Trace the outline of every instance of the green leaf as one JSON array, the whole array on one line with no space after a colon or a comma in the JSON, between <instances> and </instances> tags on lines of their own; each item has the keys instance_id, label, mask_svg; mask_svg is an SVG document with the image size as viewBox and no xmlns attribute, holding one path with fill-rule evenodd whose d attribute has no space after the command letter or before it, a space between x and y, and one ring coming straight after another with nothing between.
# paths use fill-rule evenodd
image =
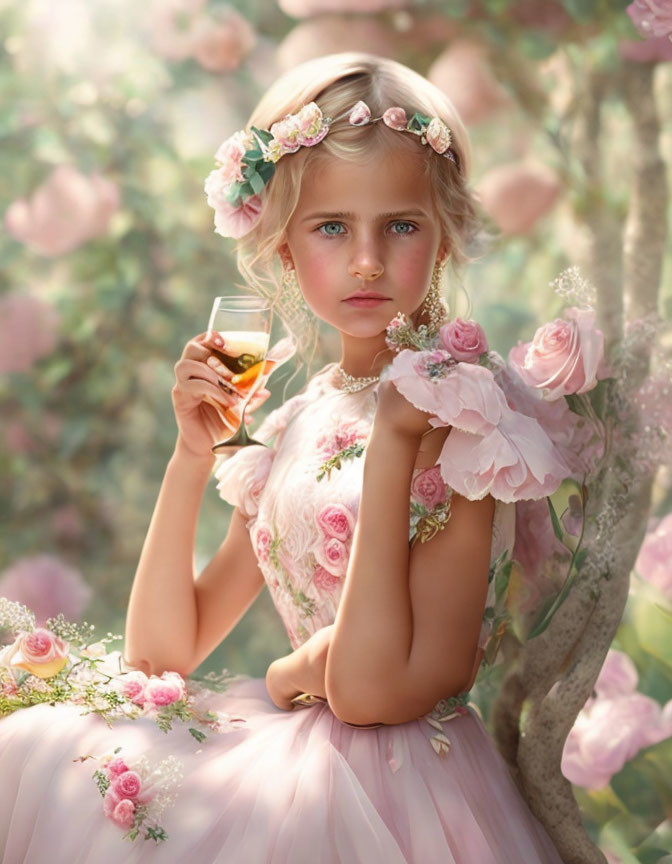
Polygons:
<instances>
[{"instance_id":1,"label":"green leaf","mask_svg":"<svg viewBox=\"0 0 672 864\"><path fill-rule=\"evenodd\" d=\"M550 496L547 496L547 500L549 508L552 525L555 536L563 543L564 531L559 520Z\"/></svg>"},{"instance_id":2,"label":"green leaf","mask_svg":"<svg viewBox=\"0 0 672 864\"><path fill-rule=\"evenodd\" d=\"M248 177L249 181L255 194L260 194L263 190L265 186L265 183L261 176L255 172Z\"/></svg>"}]
</instances>

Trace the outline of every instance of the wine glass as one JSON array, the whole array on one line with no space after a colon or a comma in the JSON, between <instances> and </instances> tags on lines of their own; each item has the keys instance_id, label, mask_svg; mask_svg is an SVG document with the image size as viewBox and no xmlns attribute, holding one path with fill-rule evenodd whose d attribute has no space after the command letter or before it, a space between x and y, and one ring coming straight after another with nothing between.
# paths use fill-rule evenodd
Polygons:
<instances>
[{"instance_id":1,"label":"wine glass","mask_svg":"<svg viewBox=\"0 0 672 864\"><path fill-rule=\"evenodd\" d=\"M245 422L245 409L251 397L270 373L266 359L269 343L272 318L272 307L268 301L254 295L231 295L215 297L209 321L207 337L210 342L215 332L224 340L224 350L211 346L212 353L234 374L223 387L230 385L241 395L242 403L238 427L232 426L233 433L231 437L212 446L211 453L230 447L242 447L257 444L263 444L248 435ZM229 409L225 413L224 420L228 426L237 415Z\"/></svg>"}]
</instances>

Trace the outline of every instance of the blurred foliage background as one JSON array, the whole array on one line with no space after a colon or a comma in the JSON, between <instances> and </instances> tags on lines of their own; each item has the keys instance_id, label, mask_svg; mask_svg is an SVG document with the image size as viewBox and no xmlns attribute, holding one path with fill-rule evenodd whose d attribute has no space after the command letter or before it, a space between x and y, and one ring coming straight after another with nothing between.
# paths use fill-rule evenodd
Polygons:
<instances>
[{"instance_id":1,"label":"blurred foliage background","mask_svg":"<svg viewBox=\"0 0 672 864\"><path fill-rule=\"evenodd\" d=\"M623 244L639 135L617 87L630 72L645 65L659 116L658 144L669 186L672 144L672 45L665 33L638 31L622 0L266 0L228 3L182 0L138 4L127 0L25 0L21 4L0 0L0 198L5 230L0 238L1 507L0 593L27 603L42 621L58 612L94 623L98 633L123 633L127 599L160 484L177 435L170 396L176 363L187 340L206 328L213 297L241 288L230 241L217 236L202 188L220 142L242 126L263 91L283 71L310 57L355 48L395 58L427 76L451 96L470 130L474 151L474 183L496 240L488 255L469 269L464 283L492 347L502 353L559 313L563 303L550 284L564 268L583 262L591 278L613 269ZM604 691L604 699L646 697L649 714L633 709L621 723L630 731L664 716L672 730L669 622L672 599L672 500L669 449L662 448L645 555L632 578L631 595L610 657L627 666L627 689ZM670 789L658 767L670 756L669 739L652 745L632 733L594 789L595 775L579 778L575 788L588 829L612 862L659 861L670 851ZM262 677L270 661L291 649L265 590L231 635L197 671L227 669ZM626 315L652 315L659 321L659 364L669 372L672 290L670 245L665 246L655 310L636 297L625 297ZM195 565L200 572L224 537L232 508L219 499L213 482L205 492L199 524ZM589 225L598 211L612 243L596 251ZM285 369L270 379L273 395L259 414L280 405ZM337 345L324 334L320 363L336 358ZM586 136L599 142L599 160L584 159ZM486 721L489 701L486 681L479 696ZM600 97L588 128L586 101Z\"/></svg>"}]
</instances>

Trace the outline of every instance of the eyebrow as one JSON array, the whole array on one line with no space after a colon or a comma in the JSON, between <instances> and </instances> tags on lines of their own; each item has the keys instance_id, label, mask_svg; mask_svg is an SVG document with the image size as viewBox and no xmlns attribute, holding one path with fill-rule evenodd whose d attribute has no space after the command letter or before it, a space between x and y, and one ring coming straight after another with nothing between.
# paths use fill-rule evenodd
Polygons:
<instances>
[{"instance_id":1,"label":"eyebrow","mask_svg":"<svg viewBox=\"0 0 672 864\"><path fill-rule=\"evenodd\" d=\"M337 212L327 212L315 212L305 217L302 222L310 221L314 219L329 218L345 218L357 222L359 217L354 213L341 211ZM415 216L422 217L427 216L426 211L414 209L405 210L380 214L379 219L382 220L407 216Z\"/></svg>"}]
</instances>

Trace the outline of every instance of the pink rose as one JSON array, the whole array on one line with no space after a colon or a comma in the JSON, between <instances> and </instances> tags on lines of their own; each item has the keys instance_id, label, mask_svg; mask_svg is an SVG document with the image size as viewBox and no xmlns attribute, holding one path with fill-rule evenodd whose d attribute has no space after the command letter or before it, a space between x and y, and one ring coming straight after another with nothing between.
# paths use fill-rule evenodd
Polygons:
<instances>
[{"instance_id":1,"label":"pink rose","mask_svg":"<svg viewBox=\"0 0 672 864\"><path fill-rule=\"evenodd\" d=\"M122 757L115 757L104 767L109 777L116 777L130 769Z\"/></svg>"},{"instance_id":2,"label":"pink rose","mask_svg":"<svg viewBox=\"0 0 672 864\"><path fill-rule=\"evenodd\" d=\"M11 235L37 253L46 256L58 256L72 251L91 239L106 234L110 221L121 205L121 195L118 185L99 174L84 175L73 165L61 164L54 169L46 180L32 194L29 200L21 198L11 203L5 214L5 227Z\"/></svg>"},{"instance_id":3,"label":"pink rose","mask_svg":"<svg viewBox=\"0 0 672 864\"><path fill-rule=\"evenodd\" d=\"M349 118L349 123L356 126L364 125L368 123L371 116L371 112L367 104L360 100L354 107L350 113Z\"/></svg>"},{"instance_id":4,"label":"pink rose","mask_svg":"<svg viewBox=\"0 0 672 864\"><path fill-rule=\"evenodd\" d=\"M253 147L255 140L253 136L242 130L233 134L222 143L215 154L215 159L223 164L217 171L216 178L210 181L212 185L216 180L224 186L236 182L244 182L244 177L242 171L243 166L242 159L246 150Z\"/></svg>"},{"instance_id":5,"label":"pink rose","mask_svg":"<svg viewBox=\"0 0 672 864\"><path fill-rule=\"evenodd\" d=\"M139 794L141 787L141 780L138 773L132 770L128 770L116 776L111 782L110 786L119 798L134 798Z\"/></svg>"},{"instance_id":6,"label":"pink rose","mask_svg":"<svg viewBox=\"0 0 672 864\"><path fill-rule=\"evenodd\" d=\"M113 818L114 811L121 799L119 795L118 796L110 785L103 798L103 811L105 816L109 818Z\"/></svg>"},{"instance_id":7,"label":"pink rose","mask_svg":"<svg viewBox=\"0 0 672 864\"><path fill-rule=\"evenodd\" d=\"M442 343L455 360L467 362L477 362L481 354L489 350L488 342L483 329L481 325L471 319L465 321L459 317L444 324L440 329L440 335Z\"/></svg>"},{"instance_id":8,"label":"pink rose","mask_svg":"<svg viewBox=\"0 0 672 864\"><path fill-rule=\"evenodd\" d=\"M157 707L171 704L184 698L185 694L185 683L181 676L175 672L164 672L160 678L152 676L147 683L144 691L145 703Z\"/></svg>"},{"instance_id":9,"label":"pink rose","mask_svg":"<svg viewBox=\"0 0 672 864\"><path fill-rule=\"evenodd\" d=\"M134 670L123 675L118 685L122 695L129 699L134 703L141 706L145 705L145 688L149 680L146 674L139 670Z\"/></svg>"},{"instance_id":10,"label":"pink rose","mask_svg":"<svg viewBox=\"0 0 672 864\"><path fill-rule=\"evenodd\" d=\"M672 606L672 513L666 515L658 524L655 529L647 533L635 563L635 568L641 577L657 587L666 597Z\"/></svg>"},{"instance_id":11,"label":"pink rose","mask_svg":"<svg viewBox=\"0 0 672 864\"><path fill-rule=\"evenodd\" d=\"M672 6L664 0L634 0L625 10L638 30L644 37L664 37L672 33Z\"/></svg>"},{"instance_id":12,"label":"pink rose","mask_svg":"<svg viewBox=\"0 0 672 864\"><path fill-rule=\"evenodd\" d=\"M565 320L557 319L539 328L531 343L519 343L509 351L509 361L526 383L543 391L544 398L552 401L563 396L589 391L596 386L598 377L604 377L603 362L603 333L594 327L595 313L593 309L584 310L573 307L565 311Z\"/></svg>"},{"instance_id":13,"label":"pink rose","mask_svg":"<svg viewBox=\"0 0 672 864\"><path fill-rule=\"evenodd\" d=\"M45 679L53 677L67 664L69 645L46 628L39 627L31 632L20 632L15 641L9 648L7 665L24 669L39 678Z\"/></svg>"},{"instance_id":14,"label":"pink rose","mask_svg":"<svg viewBox=\"0 0 672 864\"><path fill-rule=\"evenodd\" d=\"M212 72L230 71L238 67L243 59L252 49L257 38L253 26L236 10L229 5L216 7L216 15L198 18L193 27L191 49L194 59L204 68Z\"/></svg>"},{"instance_id":15,"label":"pink rose","mask_svg":"<svg viewBox=\"0 0 672 864\"><path fill-rule=\"evenodd\" d=\"M332 537L344 542L350 537L354 529L355 523L354 517L346 507L337 503L336 505L326 505L316 516L316 521L326 537Z\"/></svg>"},{"instance_id":16,"label":"pink rose","mask_svg":"<svg viewBox=\"0 0 672 864\"><path fill-rule=\"evenodd\" d=\"M303 107L298 113L296 119L296 123L299 130L299 143L304 146L312 146L320 142L327 135L329 128L324 122L322 112L318 105L314 101Z\"/></svg>"},{"instance_id":17,"label":"pink rose","mask_svg":"<svg viewBox=\"0 0 672 864\"><path fill-rule=\"evenodd\" d=\"M331 573L323 567L319 565L315 569L313 575L312 580L318 589L332 593L341 583L341 579Z\"/></svg>"},{"instance_id":18,"label":"pink rose","mask_svg":"<svg viewBox=\"0 0 672 864\"><path fill-rule=\"evenodd\" d=\"M450 130L444 122L439 117L434 117L430 122L425 132L425 136L429 144L437 153L442 154L447 150L451 143L452 138Z\"/></svg>"},{"instance_id":19,"label":"pink rose","mask_svg":"<svg viewBox=\"0 0 672 864\"><path fill-rule=\"evenodd\" d=\"M613 698L619 696L625 696L635 692L638 681L638 675L636 667L632 660L626 653L616 649L609 649L595 685L594 690L599 698Z\"/></svg>"},{"instance_id":20,"label":"pink rose","mask_svg":"<svg viewBox=\"0 0 672 864\"><path fill-rule=\"evenodd\" d=\"M261 527L256 531L255 544L258 560L264 562L268 561L270 549L272 541L272 536L266 527Z\"/></svg>"},{"instance_id":21,"label":"pink rose","mask_svg":"<svg viewBox=\"0 0 672 864\"><path fill-rule=\"evenodd\" d=\"M407 125L407 119L405 110L400 107L391 107L386 110L383 115L383 122L389 127L396 130L405 130Z\"/></svg>"},{"instance_id":22,"label":"pink rose","mask_svg":"<svg viewBox=\"0 0 672 864\"><path fill-rule=\"evenodd\" d=\"M411 485L411 495L420 501L427 509L431 510L441 502L445 500L447 492L446 485L442 479L441 474L440 467L436 465L433 467L419 471L413 478Z\"/></svg>"},{"instance_id":23,"label":"pink rose","mask_svg":"<svg viewBox=\"0 0 672 864\"><path fill-rule=\"evenodd\" d=\"M128 799L121 799L114 809L111 818L119 827L126 828L130 828L133 826L135 815L135 805Z\"/></svg>"},{"instance_id":24,"label":"pink rose","mask_svg":"<svg viewBox=\"0 0 672 864\"><path fill-rule=\"evenodd\" d=\"M318 564L322 566L334 576L344 576L347 570L348 558L348 549L344 543L334 537L326 538L313 549Z\"/></svg>"}]
</instances>

